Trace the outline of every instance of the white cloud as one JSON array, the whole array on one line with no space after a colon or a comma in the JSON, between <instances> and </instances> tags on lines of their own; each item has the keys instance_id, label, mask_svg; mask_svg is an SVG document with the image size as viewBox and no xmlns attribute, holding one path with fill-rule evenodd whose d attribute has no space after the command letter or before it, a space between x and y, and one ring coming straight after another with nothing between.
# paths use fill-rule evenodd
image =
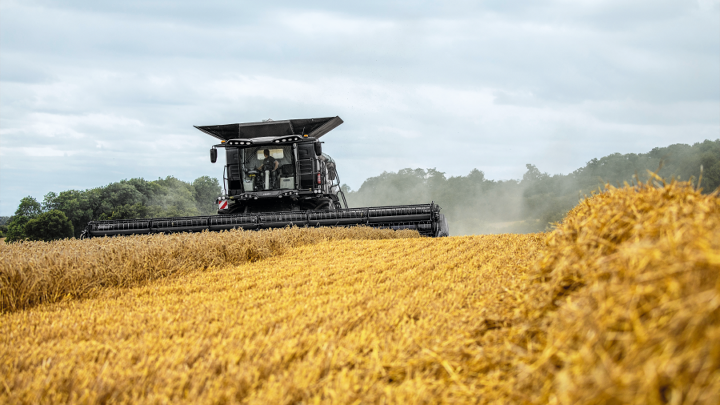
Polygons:
<instances>
[{"instance_id":1,"label":"white cloud","mask_svg":"<svg viewBox=\"0 0 720 405\"><path fill-rule=\"evenodd\" d=\"M405 167L435 167L452 175L466 175L473 167L485 171L488 179L520 178L528 162L544 171L568 173L593 158L616 152L645 152L656 146L716 139L720 130L720 37L720 3L716 0L619 1L457 2L366 2L346 4L321 1L265 5L259 3L189 2L103 1L6 1L0 2L0 215L11 215L21 197L68 189L93 187L130 177L155 178L172 174L189 181L201 175L221 176L222 167L208 163L207 150L215 141L191 126L275 119L340 115L346 123L326 138L325 149L337 159L343 180L356 189L366 177Z\"/></svg>"}]
</instances>

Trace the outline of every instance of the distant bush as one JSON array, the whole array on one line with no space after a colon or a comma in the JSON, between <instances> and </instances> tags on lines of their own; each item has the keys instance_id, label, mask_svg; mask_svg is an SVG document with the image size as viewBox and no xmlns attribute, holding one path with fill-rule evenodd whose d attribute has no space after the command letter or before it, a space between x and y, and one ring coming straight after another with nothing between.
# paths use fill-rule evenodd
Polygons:
<instances>
[{"instance_id":1,"label":"distant bush","mask_svg":"<svg viewBox=\"0 0 720 405\"><path fill-rule=\"evenodd\" d=\"M74 229L72 223L62 211L56 210L52 210L41 214L34 218L29 220L25 225L24 233L27 239L37 241L49 241L59 239L72 238L74 235Z\"/></svg>"},{"instance_id":2,"label":"distant bush","mask_svg":"<svg viewBox=\"0 0 720 405\"><path fill-rule=\"evenodd\" d=\"M35 218L43 212L42 207L33 197L28 196L21 199L21 201L14 215L10 217L7 226L7 230L5 242L7 243L20 241L28 239L28 238L25 232L25 227L29 221Z\"/></svg>"},{"instance_id":3,"label":"distant bush","mask_svg":"<svg viewBox=\"0 0 720 405\"><path fill-rule=\"evenodd\" d=\"M8 229L5 235L5 242L8 243L14 242L21 241L26 239L25 230L25 226L29 220L29 218L24 216L14 216L8 225Z\"/></svg>"}]
</instances>

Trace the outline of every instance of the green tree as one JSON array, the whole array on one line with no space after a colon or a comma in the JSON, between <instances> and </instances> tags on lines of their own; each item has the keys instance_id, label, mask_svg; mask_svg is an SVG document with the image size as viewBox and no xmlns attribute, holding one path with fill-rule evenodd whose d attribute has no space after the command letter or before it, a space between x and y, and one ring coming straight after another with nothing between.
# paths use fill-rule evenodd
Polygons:
<instances>
[{"instance_id":1,"label":"green tree","mask_svg":"<svg viewBox=\"0 0 720 405\"><path fill-rule=\"evenodd\" d=\"M6 228L8 228L5 242L8 243L20 241L27 239L26 230L26 224L31 220L39 215L43 212L41 204L31 196L22 198L14 216L11 217Z\"/></svg>"},{"instance_id":2,"label":"green tree","mask_svg":"<svg viewBox=\"0 0 720 405\"><path fill-rule=\"evenodd\" d=\"M222 191L219 182L216 178L212 178L208 176L203 176L194 180L192 184L195 192L194 195L197 208L201 215L209 215L216 214L217 210L217 205L215 204L217 197L221 195Z\"/></svg>"},{"instance_id":3,"label":"green tree","mask_svg":"<svg viewBox=\"0 0 720 405\"><path fill-rule=\"evenodd\" d=\"M49 207L62 211L66 216L72 222L75 234L75 237L79 237L87 222L97 219L102 215L102 188L96 188L83 191L71 190L61 192L53 197L49 192L46 196L46 201Z\"/></svg>"},{"instance_id":4,"label":"green tree","mask_svg":"<svg viewBox=\"0 0 720 405\"><path fill-rule=\"evenodd\" d=\"M5 242L8 243L21 241L27 239L25 232L25 226L29 220L29 218L25 216L13 216L7 226L8 228L7 233L5 236Z\"/></svg>"},{"instance_id":5,"label":"green tree","mask_svg":"<svg viewBox=\"0 0 720 405\"><path fill-rule=\"evenodd\" d=\"M148 217L149 207L141 203L136 203L134 204L126 204L119 206L113 207L111 213L105 212L101 213L97 220L108 220L127 219L144 218Z\"/></svg>"},{"instance_id":6,"label":"green tree","mask_svg":"<svg viewBox=\"0 0 720 405\"><path fill-rule=\"evenodd\" d=\"M172 176L168 176L164 179L159 179L153 182L160 186L160 193L156 196L154 200L150 201L149 214L152 217L168 217L191 216L199 215L200 213L196 205L195 190L192 184L180 180Z\"/></svg>"},{"instance_id":7,"label":"green tree","mask_svg":"<svg viewBox=\"0 0 720 405\"><path fill-rule=\"evenodd\" d=\"M58 208L55 206L55 202L57 198L57 194L51 191L45 195L43 200L42 207L43 211L49 211Z\"/></svg>"},{"instance_id":8,"label":"green tree","mask_svg":"<svg viewBox=\"0 0 720 405\"><path fill-rule=\"evenodd\" d=\"M25 235L27 239L39 241L49 241L58 239L71 238L74 236L74 229L72 223L62 211L58 210L51 210L41 214L34 218L29 220L25 225Z\"/></svg>"},{"instance_id":9,"label":"green tree","mask_svg":"<svg viewBox=\"0 0 720 405\"><path fill-rule=\"evenodd\" d=\"M31 218L35 217L43 212L41 204L31 196L28 196L21 199L20 203L15 213L15 216L25 216Z\"/></svg>"},{"instance_id":10,"label":"green tree","mask_svg":"<svg viewBox=\"0 0 720 405\"><path fill-rule=\"evenodd\" d=\"M526 164L527 172L523 176L522 183L530 185L529 184L545 180L550 176L546 173L542 173L535 165L530 164Z\"/></svg>"},{"instance_id":11,"label":"green tree","mask_svg":"<svg viewBox=\"0 0 720 405\"><path fill-rule=\"evenodd\" d=\"M97 215L104 213L112 213L116 207L127 205L144 204L147 200L140 191L137 190L133 185L123 181L120 182L112 183L104 187L100 191L100 201L99 212L94 213Z\"/></svg>"}]
</instances>

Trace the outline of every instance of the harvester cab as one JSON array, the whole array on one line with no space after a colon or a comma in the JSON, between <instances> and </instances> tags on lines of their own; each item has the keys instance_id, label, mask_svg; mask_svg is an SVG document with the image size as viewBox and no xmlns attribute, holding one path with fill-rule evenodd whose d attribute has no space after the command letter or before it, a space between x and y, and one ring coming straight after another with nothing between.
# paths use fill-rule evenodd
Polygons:
<instances>
[{"instance_id":1,"label":"harvester cab","mask_svg":"<svg viewBox=\"0 0 720 405\"><path fill-rule=\"evenodd\" d=\"M226 160L223 173L224 194L217 199L218 214L248 213L271 211L333 210L347 208L334 161L330 156L322 152L322 143L319 138L344 122L338 117L275 121L269 120L264 122L195 127L221 141L211 149L211 162L216 162L218 149L224 149Z\"/></svg>"},{"instance_id":2,"label":"harvester cab","mask_svg":"<svg viewBox=\"0 0 720 405\"><path fill-rule=\"evenodd\" d=\"M338 117L327 117L206 126L195 126L199 130L220 140L210 151L210 159L213 164L217 161L219 150L224 150L226 163L223 170L223 194L216 199L219 215L184 217L90 221L82 232L81 238L138 234L213 231L236 229L252 230L280 228L288 226L309 227L362 225L378 228L417 230L423 236L438 237L449 236L448 224L438 205L433 203L395 206L349 208L341 188L335 160L323 152L320 138L344 122Z\"/></svg>"}]
</instances>

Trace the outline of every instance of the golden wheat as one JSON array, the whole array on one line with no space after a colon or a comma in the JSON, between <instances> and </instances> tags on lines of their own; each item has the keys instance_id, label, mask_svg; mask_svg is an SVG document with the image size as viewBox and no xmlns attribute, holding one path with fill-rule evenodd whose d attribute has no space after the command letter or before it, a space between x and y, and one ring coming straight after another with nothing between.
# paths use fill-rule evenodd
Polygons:
<instances>
[{"instance_id":1,"label":"golden wheat","mask_svg":"<svg viewBox=\"0 0 720 405\"><path fill-rule=\"evenodd\" d=\"M524 373L525 380L516 389L529 393L537 402L584 403L688 403L717 403L720 396L720 202L716 195L702 195L688 182L668 184L628 186L620 189L608 186L606 192L596 195L577 206L548 238L548 249L532 276L539 282L529 291L535 301L527 303L527 324L549 323L541 348L522 360L531 365Z\"/></svg>"},{"instance_id":2,"label":"golden wheat","mask_svg":"<svg viewBox=\"0 0 720 405\"><path fill-rule=\"evenodd\" d=\"M456 372L458 355L475 357L476 367L457 371L465 379L470 372L479 377L486 361L475 339L496 326L486 301L505 295L505 289L520 281L514 268L530 263L524 258L543 244L541 235L507 235L463 238L325 242L293 249L284 256L216 271L196 273L119 293L111 289L97 299L60 303L5 315L2 328L3 344L0 367L8 383L9 399L19 402L93 401L150 402L294 402L318 397L340 401L380 398L386 387L401 386L392 397L401 400L441 394L442 388L456 385L448 371ZM457 387L443 395L465 397L480 385L480 379L464 388ZM417 393L418 384L433 383Z\"/></svg>"},{"instance_id":3,"label":"golden wheat","mask_svg":"<svg viewBox=\"0 0 720 405\"><path fill-rule=\"evenodd\" d=\"M187 233L167 235L159 234L112 238L77 239L48 242L26 242L0 246L0 313L31 307L40 303L54 302L63 299L92 297L106 287L133 287L152 280L221 266L251 262L279 254L293 247L330 240L359 239L381 239L419 237L416 231L395 231L365 227L347 228L293 228L259 231L241 231Z\"/></svg>"},{"instance_id":4,"label":"golden wheat","mask_svg":"<svg viewBox=\"0 0 720 405\"><path fill-rule=\"evenodd\" d=\"M210 271L187 272L130 289L103 288L93 299L64 301L0 315L0 402L23 403L175 403L348 403L359 402L420 403L684 403L715 404L720 396L720 207L717 196L703 196L685 182L609 189L577 206L551 234L501 235L434 239L360 240L331 240L288 248L282 255Z\"/></svg>"}]
</instances>

